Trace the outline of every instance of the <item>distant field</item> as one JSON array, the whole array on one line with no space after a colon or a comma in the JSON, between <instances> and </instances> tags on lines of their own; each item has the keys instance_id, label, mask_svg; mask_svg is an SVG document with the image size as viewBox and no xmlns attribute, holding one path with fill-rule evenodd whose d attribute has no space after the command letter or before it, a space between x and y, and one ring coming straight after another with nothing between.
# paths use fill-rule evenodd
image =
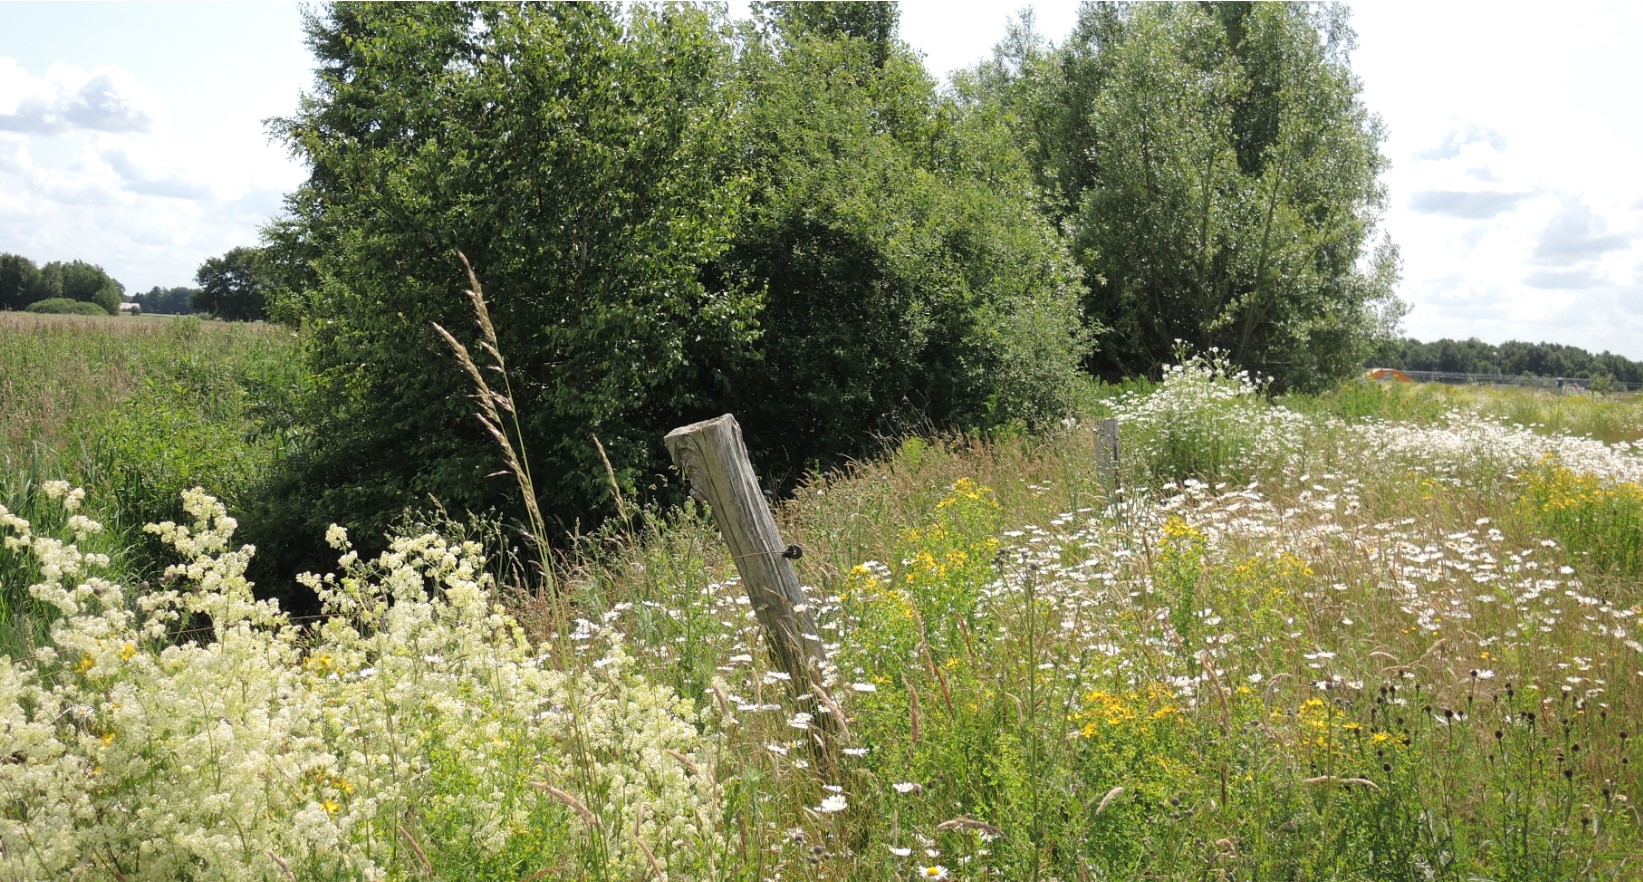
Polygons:
<instances>
[{"instance_id":1,"label":"distant field","mask_svg":"<svg viewBox=\"0 0 1643 882\"><path fill-rule=\"evenodd\" d=\"M0 459L19 462L43 452L66 466L83 453L94 428L148 383L173 381L186 374L223 374L294 350L294 339L288 330L266 324L236 324L173 316L97 317L39 315L8 311L0 313Z\"/></svg>"}]
</instances>

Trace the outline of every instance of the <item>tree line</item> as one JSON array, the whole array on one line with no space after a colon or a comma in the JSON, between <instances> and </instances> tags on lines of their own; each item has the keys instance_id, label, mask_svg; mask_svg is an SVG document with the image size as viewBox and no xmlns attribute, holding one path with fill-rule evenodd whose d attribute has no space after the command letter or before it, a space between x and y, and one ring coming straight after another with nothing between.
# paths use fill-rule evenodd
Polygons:
<instances>
[{"instance_id":1,"label":"tree line","mask_svg":"<svg viewBox=\"0 0 1643 882\"><path fill-rule=\"evenodd\" d=\"M341 521L368 535L435 500L450 512L519 512L462 370L432 328L437 322L475 353L487 353L467 298L464 254L484 286L497 351L483 356L498 388L509 388L544 510L559 529L585 527L613 509L608 459L619 494L667 495L662 434L676 424L734 411L772 488L913 428L1027 425L1063 417L1090 376L1115 379L1156 371L1178 345L1223 348L1286 388L1315 389L1352 374L1397 321L1396 251L1377 235L1381 131L1349 70L1350 30L1339 7L1256 4L1087 4L1073 33L1056 46L1021 23L990 60L941 87L899 35L895 3L753 3L750 21L730 21L722 9L680 4L336 4L308 10L305 31L316 62L314 86L277 130L310 173L263 236L271 316L301 327L312 381L287 405L288 462L264 498L277 547Z\"/></svg>"},{"instance_id":2,"label":"tree line","mask_svg":"<svg viewBox=\"0 0 1643 882\"><path fill-rule=\"evenodd\" d=\"M1406 370L1496 375L1607 380L1631 384L1643 384L1643 363L1606 351L1596 354L1577 346L1543 342L1508 341L1498 345L1486 343L1475 338L1464 340L1444 339L1428 342L1406 338L1387 342L1376 348L1367 363L1371 367L1385 367Z\"/></svg>"},{"instance_id":3,"label":"tree line","mask_svg":"<svg viewBox=\"0 0 1643 882\"><path fill-rule=\"evenodd\" d=\"M141 313L174 315L204 313L225 321L257 321L265 317L268 277L261 248L238 247L203 262L194 276L198 287L154 287L125 300L125 286L100 267L80 260L47 262L43 267L23 255L0 252L0 310L119 315L122 302L135 303Z\"/></svg>"},{"instance_id":4,"label":"tree line","mask_svg":"<svg viewBox=\"0 0 1643 882\"><path fill-rule=\"evenodd\" d=\"M71 311L75 304L82 304L93 313L118 314L125 288L101 267L80 260L47 262L43 267L23 255L0 252L0 309L6 310Z\"/></svg>"}]
</instances>

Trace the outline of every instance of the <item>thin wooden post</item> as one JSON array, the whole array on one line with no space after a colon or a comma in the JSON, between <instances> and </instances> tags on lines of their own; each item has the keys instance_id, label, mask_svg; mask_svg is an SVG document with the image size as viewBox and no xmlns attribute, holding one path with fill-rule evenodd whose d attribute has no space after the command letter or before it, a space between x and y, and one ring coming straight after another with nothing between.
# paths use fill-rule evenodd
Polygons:
<instances>
[{"instance_id":1,"label":"thin wooden post","mask_svg":"<svg viewBox=\"0 0 1643 882\"><path fill-rule=\"evenodd\" d=\"M674 429L665 436L665 444L676 467L683 473L694 494L706 502L728 547L777 666L790 677L789 683L801 710L810 714L821 766L829 774L837 766L832 755L844 723L821 682L826 650L789 558L798 556L781 539L754 475L737 421L728 415Z\"/></svg>"},{"instance_id":2,"label":"thin wooden post","mask_svg":"<svg viewBox=\"0 0 1643 882\"><path fill-rule=\"evenodd\" d=\"M1116 498L1120 486L1119 469L1120 457L1119 422L1116 418L1101 419L1094 432L1098 475L1107 489L1109 500Z\"/></svg>"}]
</instances>

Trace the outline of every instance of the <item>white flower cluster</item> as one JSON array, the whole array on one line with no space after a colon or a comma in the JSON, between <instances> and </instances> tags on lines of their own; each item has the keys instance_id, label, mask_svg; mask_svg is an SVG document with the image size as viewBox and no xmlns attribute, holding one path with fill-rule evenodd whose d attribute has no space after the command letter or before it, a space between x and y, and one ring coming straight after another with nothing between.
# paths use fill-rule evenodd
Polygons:
<instances>
[{"instance_id":1,"label":"white flower cluster","mask_svg":"<svg viewBox=\"0 0 1643 882\"><path fill-rule=\"evenodd\" d=\"M132 599L123 587L97 575L108 563L56 538L34 535L28 522L0 509L5 548L33 556L44 576L29 592L61 613L35 658L0 663L0 875L14 879L243 880L403 878L433 872L444 878L518 878L557 864L607 878L710 875L722 850L720 793L690 705L632 672L620 643L612 643L597 668L567 673L536 652L493 602L479 547L428 535L398 539L375 561L359 562L339 528L326 537L344 553L342 574L305 578L325 602L328 617L311 632L291 622L272 602L255 600L244 572L253 549L230 547L235 523L218 502L197 489L183 496L193 525L162 524L148 528L187 558L166 572L164 588ZM70 512L81 496L65 487L56 495ZM101 528L81 518L70 525L81 534Z\"/></svg>"},{"instance_id":2,"label":"white flower cluster","mask_svg":"<svg viewBox=\"0 0 1643 882\"><path fill-rule=\"evenodd\" d=\"M1233 371L1225 353L1212 349L1204 354L1185 358L1178 364L1166 366L1162 384L1151 392L1126 394L1113 408L1114 414L1126 427L1126 442L1164 478L1206 477L1280 461L1303 446L1308 421L1288 409L1270 406L1264 398L1265 382L1244 371Z\"/></svg>"}]
</instances>

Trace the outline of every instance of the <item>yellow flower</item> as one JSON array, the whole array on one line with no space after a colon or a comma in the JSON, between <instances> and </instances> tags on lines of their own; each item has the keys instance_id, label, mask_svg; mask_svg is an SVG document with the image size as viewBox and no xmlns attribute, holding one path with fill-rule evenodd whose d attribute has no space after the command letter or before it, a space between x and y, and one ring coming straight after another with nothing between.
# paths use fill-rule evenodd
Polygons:
<instances>
[{"instance_id":1,"label":"yellow flower","mask_svg":"<svg viewBox=\"0 0 1643 882\"><path fill-rule=\"evenodd\" d=\"M337 813L341 807L339 803L328 798L320 801L320 807L329 815L333 815Z\"/></svg>"}]
</instances>

